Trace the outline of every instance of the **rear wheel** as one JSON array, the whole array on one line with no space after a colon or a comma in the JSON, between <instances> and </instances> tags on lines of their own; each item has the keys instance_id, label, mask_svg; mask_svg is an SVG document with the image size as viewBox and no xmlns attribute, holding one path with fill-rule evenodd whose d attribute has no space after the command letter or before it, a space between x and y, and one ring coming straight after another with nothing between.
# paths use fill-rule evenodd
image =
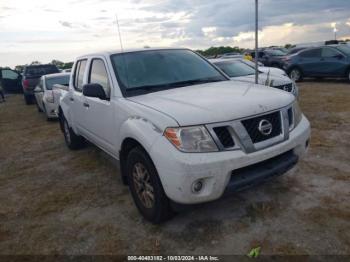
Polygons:
<instances>
[{"instance_id":1,"label":"rear wheel","mask_svg":"<svg viewBox=\"0 0 350 262\"><path fill-rule=\"evenodd\" d=\"M289 75L292 80L296 82L302 81L303 77L301 70L298 68L294 68L290 71Z\"/></svg>"},{"instance_id":2,"label":"rear wheel","mask_svg":"<svg viewBox=\"0 0 350 262\"><path fill-rule=\"evenodd\" d=\"M74 131L69 125L66 119L64 119L63 127L65 142L69 149L73 150L77 150L82 148L85 144L85 140L82 136L76 135Z\"/></svg>"},{"instance_id":3,"label":"rear wheel","mask_svg":"<svg viewBox=\"0 0 350 262\"><path fill-rule=\"evenodd\" d=\"M28 105L32 104L32 97L28 95L24 95L24 99L27 106Z\"/></svg>"},{"instance_id":4,"label":"rear wheel","mask_svg":"<svg viewBox=\"0 0 350 262\"><path fill-rule=\"evenodd\" d=\"M170 202L165 193L155 167L152 161L146 152L141 147L136 147L129 152L127 159L127 174L128 182L135 204L142 215L149 221L153 223L158 224L170 218L174 214L170 206Z\"/></svg>"}]
</instances>

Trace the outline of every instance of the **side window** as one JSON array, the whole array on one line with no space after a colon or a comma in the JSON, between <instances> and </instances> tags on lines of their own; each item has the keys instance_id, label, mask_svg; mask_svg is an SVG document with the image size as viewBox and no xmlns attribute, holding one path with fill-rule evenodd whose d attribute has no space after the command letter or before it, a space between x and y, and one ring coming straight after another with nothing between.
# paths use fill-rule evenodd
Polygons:
<instances>
[{"instance_id":1,"label":"side window","mask_svg":"<svg viewBox=\"0 0 350 262\"><path fill-rule=\"evenodd\" d=\"M317 48L319 49L313 49L304 51L300 53L300 56L304 58L319 58L321 55L321 49Z\"/></svg>"},{"instance_id":2,"label":"side window","mask_svg":"<svg viewBox=\"0 0 350 262\"><path fill-rule=\"evenodd\" d=\"M258 54L259 58L263 58L265 54L264 52L259 52Z\"/></svg>"},{"instance_id":3,"label":"side window","mask_svg":"<svg viewBox=\"0 0 350 262\"><path fill-rule=\"evenodd\" d=\"M100 84L103 88L106 94L107 98L110 98L110 91L111 93L110 85L106 68L104 63L103 60L99 59L93 59L91 65L89 79L89 83Z\"/></svg>"},{"instance_id":4,"label":"side window","mask_svg":"<svg viewBox=\"0 0 350 262\"><path fill-rule=\"evenodd\" d=\"M322 48L322 57L327 58L332 58L338 55L340 55L340 53L335 50L331 48Z\"/></svg>"},{"instance_id":5,"label":"side window","mask_svg":"<svg viewBox=\"0 0 350 262\"><path fill-rule=\"evenodd\" d=\"M78 61L75 69L74 76L74 86L75 90L80 92L82 91L83 83L84 74L87 61L88 60L82 60Z\"/></svg>"},{"instance_id":6,"label":"side window","mask_svg":"<svg viewBox=\"0 0 350 262\"><path fill-rule=\"evenodd\" d=\"M5 70L2 70L2 78L5 79L15 80L18 79L19 75L15 72L11 70L7 69L3 69Z\"/></svg>"}]
</instances>

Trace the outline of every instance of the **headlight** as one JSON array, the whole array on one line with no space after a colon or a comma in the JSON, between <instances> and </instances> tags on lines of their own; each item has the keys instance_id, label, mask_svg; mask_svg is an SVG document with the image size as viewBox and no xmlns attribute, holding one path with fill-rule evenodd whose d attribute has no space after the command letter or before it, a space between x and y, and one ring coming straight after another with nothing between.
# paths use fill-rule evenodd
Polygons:
<instances>
[{"instance_id":1,"label":"headlight","mask_svg":"<svg viewBox=\"0 0 350 262\"><path fill-rule=\"evenodd\" d=\"M293 80L292 85L293 83L293 88L292 92L295 97L298 98L299 98L299 89L295 82Z\"/></svg>"},{"instance_id":2,"label":"headlight","mask_svg":"<svg viewBox=\"0 0 350 262\"><path fill-rule=\"evenodd\" d=\"M186 152L197 152L195 153L204 152L211 152L218 151L218 149L210 134L204 126L194 126L192 127L168 128L165 130L164 135L173 145L181 151Z\"/></svg>"},{"instance_id":3,"label":"headlight","mask_svg":"<svg viewBox=\"0 0 350 262\"><path fill-rule=\"evenodd\" d=\"M293 105L293 109L294 121L294 127L296 127L300 122L302 118L302 112L299 105L297 101L295 101Z\"/></svg>"}]
</instances>

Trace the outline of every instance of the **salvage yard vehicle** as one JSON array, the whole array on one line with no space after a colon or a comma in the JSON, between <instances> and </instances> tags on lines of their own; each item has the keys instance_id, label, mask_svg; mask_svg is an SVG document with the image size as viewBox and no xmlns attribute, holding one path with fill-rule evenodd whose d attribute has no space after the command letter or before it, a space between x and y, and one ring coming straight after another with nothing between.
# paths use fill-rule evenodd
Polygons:
<instances>
[{"instance_id":1,"label":"salvage yard vehicle","mask_svg":"<svg viewBox=\"0 0 350 262\"><path fill-rule=\"evenodd\" d=\"M22 77L20 73L14 70L12 70L8 68L0 68L0 84L6 92L18 92L22 91L22 88L21 83Z\"/></svg>"},{"instance_id":2,"label":"salvage yard vehicle","mask_svg":"<svg viewBox=\"0 0 350 262\"><path fill-rule=\"evenodd\" d=\"M49 74L58 73L59 73L59 70L55 65L51 64L46 64L42 65L32 65L24 67L22 82L23 91L25 103L28 105L32 103L34 99L34 89L37 85L38 84L41 77L41 76Z\"/></svg>"},{"instance_id":3,"label":"salvage yard vehicle","mask_svg":"<svg viewBox=\"0 0 350 262\"><path fill-rule=\"evenodd\" d=\"M342 44L340 45L330 45L313 48L309 48L301 51L293 55L284 58L284 63L283 67L285 70L294 81L302 81L304 77L315 77L319 78L328 77L336 77L347 78L350 82L350 47L346 45Z\"/></svg>"},{"instance_id":4,"label":"salvage yard vehicle","mask_svg":"<svg viewBox=\"0 0 350 262\"><path fill-rule=\"evenodd\" d=\"M82 56L75 61L68 91L63 93L60 101L59 114L60 124L67 146L74 150L83 147L85 138L96 145L119 162L123 182L128 185L137 208L146 219L154 223L159 223L170 218L173 214L174 203L185 205L201 203L215 200L221 197L224 193L233 192L283 174L294 166L307 150L310 136L310 124L301 111L295 97L289 93L277 89L254 85L249 83L230 81L228 77L213 65L193 51L186 49L141 49L122 52L104 52Z\"/></svg>"},{"instance_id":5,"label":"salvage yard vehicle","mask_svg":"<svg viewBox=\"0 0 350 262\"><path fill-rule=\"evenodd\" d=\"M209 61L215 65L233 80L247 82L251 83L255 83L255 69L243 62L239 60L235 59L213 59ZM272 87L286 91L291 93L297 97L298 95L298 89L296 85L287 75L283 74L278 75L276 74L270 74L270 72L265 73L259 70L259 84Z\"/></svg>"},{"instance_id":6,"label":"salvage yard vehicle","mask_svg":"<svg viewBox=\"0 0 350 262\"><path fill-rule=\"evenodd\" d=\"M274 67L278 68L282 68L283 66L283 61L282 61L286 54L287 53L283 52L280 50L267 49L263 49L258 51L258 61L262 63L266 66ZM251 55L255 60L255 51L253 51L252 50Z\"/></svg>"},{"instance_id":7,"label":"salvage yard vehicle","mask_svg":"<svg viewBox=\"0 0 350 262\"><path fill-rule=\"evenodd\" d=\"M42 76L38 84L34 90L35 98L37 107L39 112L44 112L48 120L53 119L58 117L58 111L59 99L55 99L53 87L57 85L69 86L70 73L58 73L54 74L46 75Z\"/></svg>"}]
</instances>

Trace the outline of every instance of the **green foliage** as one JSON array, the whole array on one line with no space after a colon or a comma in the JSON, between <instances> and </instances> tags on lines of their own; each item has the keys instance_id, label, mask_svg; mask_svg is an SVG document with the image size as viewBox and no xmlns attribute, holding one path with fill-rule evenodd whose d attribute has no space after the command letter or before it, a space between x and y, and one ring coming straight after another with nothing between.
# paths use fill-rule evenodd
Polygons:
<instances>
[{"instance_id":1,"label":"green foliage","mask_svg":"<svg viewBox=\"0 0 350 262\"><path fill-rule=\"evenodd\" d=\"M203 50L197 50L195 51L205 56L213 56L220 55L228 53L242 53L243 50L245 50L238 47L222 46L218 47L210 47L209 49Z\"/></svg>"},{"instance_id":2,"label":"green foliage","mask_svg":"<svg viewBox=\"0 0 350 262\"><path fill-rule=\"evenodd\" d=\"M254 248L249 252L247 256L251 258L256 258L260 255L261 247L258 247Z\"/></svg>"}]
</instances>

